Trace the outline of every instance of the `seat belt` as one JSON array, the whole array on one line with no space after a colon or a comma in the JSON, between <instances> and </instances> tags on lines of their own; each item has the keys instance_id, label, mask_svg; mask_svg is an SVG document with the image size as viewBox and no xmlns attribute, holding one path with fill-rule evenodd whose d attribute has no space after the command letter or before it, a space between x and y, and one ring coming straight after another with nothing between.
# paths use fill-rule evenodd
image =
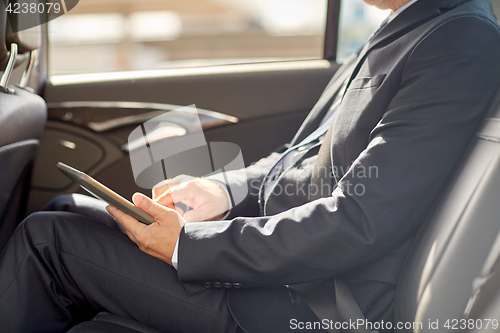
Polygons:
<instances>
[{"instance_id":1,"label":"seat belt","mask_svg":"<svg viewBox=\"0 0 500 333\"><path fill-rule=\"evenodd\" d=\"M296 292L308 305L322 323L328 323L327 331L330 333L375 333L366 328L365 324L367 321L360 308L347 286L341 278L335 278L334 281L327 282L323 281L317 281L287 286ZM341 324L335 327L335 323ZM357 323L363 323L358 326Z\"/></svg>"},{"instance_id":2,"label":"seat belt","mask_svg":"<svg viewBox=\"0 0 500 333\"><path fill-rule=\"evenodd\" d=\"M350 329L350 328L341 330L344 333L374 333L378 331L372 331L366 328L366 324L367 320L353 296L344 281L340 278L335 278L335 291L338 316L341 323L347 322L348 323L353 322L358 323L363 322L365 326L359 327L356 329Z\"/></svg>"},{"instance_id":3,"label":"seat belt","mask_svg":"<svg viewBox=\"0 0 500 333\"><path fill-rule=\"evenodd\" d=\"M298 285L292 285L288 287L294 289L303 299L320 320L336 320L348 327L339 330L334 327L329 327L328 331L331 333L373 333L364 326L357 329L351 329L351 325L345 325L345 323L367 321L360 308L347 286L341 278L335 278L333 282L333 289L330 282L319 281ZM333 184L333 180L331 160L331 144L333 128L333 121L326 133L313 168L311 179L311 184L321 189L324 184L329 183ZM316 191L315 195L310 196L312 201L323 197L323 191Z\"/></svg>"},{"instance_id":4,"label":"seat belt","mask_svg":"<svg viewBox=\"0 0 500 333\"><path fill-rule=\"evenodd\" d=\"M324 312L334 314L342 324L348 322L352 321L356 322L361 321L366 322L366 319L349 289L342 279L337 277L334 281L335 303L333 300L326 306L329 308L323 308L324 302L315 298L314 294L310 295L304 295L303 298L320 320L324 319ZM333 129L333 122L325 136L323 143L318 153L318 156L313 169L313 173L311 177L311 184L315 184L319 189L327 182L333 183L331 175L331 150L330 146ZM372 332L364 327L356 330L353 330L349 328L340 330L343 333L368 333ZM321 198L322 191L316 191L316 195L310 197L314 200ZM339 331L328 331L331 333ZM299 294L302 298L302 294L299 291Z\"/></svg>"},{"instance_id":5,"label":"seat belt","mask_svg":"<svg viewBox=\"0 0 500 333\"><path fill-rule=\"evenodd\" d=\"M290 289L294 290L307 304L322 323L325 321L329 323L333 322L333 326L329 324L327 331L330 333L341 333L341 330L335 328L334 323L338 322L339 318L337 314L336 298L335 293L335 287L333 286L333 282L316 281L312 282L292 285L286 286Z\"/></svg>"},{"instance_id":6,"label":"seat belt","mask_svg":"<svg viewBox=\"0 0 500 333\"><path fill-rule=\"evenodd\" d=\"M333 288L331 282L317 281L288 287L296 291L299 295L308 305L318 318L322 321L325 319L332 320L342 323L353 321L357 322L357 319L366 320L361 310L345 283L340 278L335 278L333 282ZM317 157L311 178L311 184L315 184L320 189L325 179L331 183L333 179L328 176L331 174L331 152L330 145L333 129L333 122L325 136ZM327 332L332 333L348 333L352 332L363 333L370 333L367 329L356 330L344 329L340 330L330 326ZM321 191L316 191L315 195L311 196L311 200L315 200L321 198ZM326 167L327 173L321 170Z\"/></svg>"}]
</instances>

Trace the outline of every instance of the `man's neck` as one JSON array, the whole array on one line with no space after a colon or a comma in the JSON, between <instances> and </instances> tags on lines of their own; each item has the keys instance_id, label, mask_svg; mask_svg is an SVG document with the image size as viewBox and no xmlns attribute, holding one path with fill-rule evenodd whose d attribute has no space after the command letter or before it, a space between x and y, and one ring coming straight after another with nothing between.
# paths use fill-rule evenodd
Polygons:
<instances>
[{"instance_id":1,"label":"man's neck","mask_svg":"<svg viewBox=\"0 0 500 333\"><path fill-rule=\"evenodd\" d=\"M391 4L390 5L389 9L391 9L391 13L395 13L397 11L402 7L409 3L409 2L413 0L393 0Z\"/></svg>"},{"instance_id":2,"label":"man's neck","mask_svg":"<svg viewBox=\"0 0 500 333\"><path fill-rule=\"evenodd\" d=\"M404 4L394 11L392 11L390 16L389 17L389 22L391 21L402 12L408 8L410 6L418 0L408 0L410 1L406 1Z\"/></svg>"},{"instance_id":3,"label":"man's neck","mask_svg":"<svg viewBox=\"0 0 500 333\"><path fill-rule=\"evenodd\" d=\"M383 10L390 9L392 14L396 12L401 8L402 8L407 4L413 0L363 0L366 4L372 5L378 8Z\"/></svg>"}]
</instances>

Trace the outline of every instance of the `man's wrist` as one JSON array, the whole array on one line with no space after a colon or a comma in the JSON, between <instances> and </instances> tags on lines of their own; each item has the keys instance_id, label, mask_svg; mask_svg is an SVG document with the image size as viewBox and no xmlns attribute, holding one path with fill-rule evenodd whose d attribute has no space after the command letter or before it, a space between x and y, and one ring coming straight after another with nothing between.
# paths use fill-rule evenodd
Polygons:
<instances>
[{"instance_id":1,"label":"man's wrist","mask_svg":"<svg viewBox=\"0 0 500 333\"><path fill-rule=\"evenodd\" d=\"M232 208L231 198L227 187L226 184L223 183L218 180L213 179L209 179L219 184L226 194L229 203L229 207L228 211L230 211L233 207Z\"/></svg>"},{"instance_id":2,"label":"man's wrist","mask_svg":"<svg viewBox=\"0 0 500 333\"><path fill-rule=\"evenodd\" d=\"M229 209L227 210L222 218L222 220L226 219L229 215L231 211L232 207L231 197L230 195L227 187L226 184L218 180L214 179L208 179L214 182L218 183L225 192L229 203Z\"/></svg>"}]
</instances>

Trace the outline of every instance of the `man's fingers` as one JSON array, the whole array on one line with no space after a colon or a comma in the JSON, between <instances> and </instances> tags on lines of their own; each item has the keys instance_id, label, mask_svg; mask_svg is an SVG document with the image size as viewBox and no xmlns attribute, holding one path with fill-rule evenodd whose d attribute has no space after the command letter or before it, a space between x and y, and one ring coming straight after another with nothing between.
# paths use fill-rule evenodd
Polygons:
<instances>
[{"instance_id":1,"label":"man's fingers","mask_svg":"<svg viewBox=\"0 0 500 333\"><path fill-rule=\"evenodd\" d=\"M164 180L154 186L152 190L152 196L153 200L157 198L162 195L165 191L169 189L169 186L167 180Z\"/></svg>"},{"instance_id":2,"label":"man's fingers","mask_svg":"<svg viewBox=\"0 0 500 333\"><path fill-rule=\"evenodd\" d=\"M168 217L174 217L168 215L173 215L181 222L178 218L179 217L175 211L169 208L163 206L154 201L140 193L135 193L132 198L135 204L141 209L150 215L159 223L162 221L169 220Z\"/></svg>"},{"instance_id":3,"label":"man's fingers","mask_svg":"<svg viewBox=\"0 0 500 333\"><path fill-rule=\"evenodd\" d=\"M136 236L140 229L145 227L145 225L134 218L125 213L113 206L109 205L106 208L109 213L123 226L127 234L131 240L137 243Z\"/></svg>"},{"instance_id":4,"label":"man's fingers","mask_svg":"<svg viewBox=\"0 0 500 333\"><path fill-rule=\"evenodd\" d=\"M190 198L190 195L188 187L184 185L178 185L180 186L173 187L169 189L156 199L156 202L164 206L174 209L174 203L178 202L182 202L182 201Z\"/></svg>"},{"instance_id":5,"label":"man's fingers","mask_svg":"<svg viewBox=\"0 0 500 333\"><path fill-rule=\"evenodd\" d=\"M174 201L171 194L169 190L168 190L166 191L165 191L160 195L154 199L158 204L162 205L171 209L175 209Z\"/></svg>"},{"instance_id":6,"label":"man's fingers","mask_svg":"<svg viewBox=\"0 0 500 333\"><path fill-rule=\"evenodd\" d=\"M184 213L183 209L177 206L174 206L175 210L182 216L184 215Z\"/></svg>"},{"instance_id":7,"label":"man's fingers","mask_svg":"<svg viewBox=\"0 0 500 333\"><path fill-rule=\"evenodd\" d=\"M171 188L175 187L181 184L189 181L193 179L195 179L196 178L191 176L185 175L180 175L171 179L167 179L160 182L153 187L152 192L152 196L153 200L157 199L160 196L167 190Z\"/></svg>"}]
</instances>

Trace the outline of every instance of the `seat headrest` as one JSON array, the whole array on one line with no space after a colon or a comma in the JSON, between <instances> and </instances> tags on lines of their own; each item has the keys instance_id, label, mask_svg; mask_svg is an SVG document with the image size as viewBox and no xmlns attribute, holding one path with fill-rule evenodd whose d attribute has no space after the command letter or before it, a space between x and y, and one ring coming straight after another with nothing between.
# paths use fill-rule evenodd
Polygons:
<instances>
[{"instance_id":1,"label":"seat headrest","mask_svg":"<svg viewBox=\"0 0 500 333\"><path fill-rule=\"evenodd\" d=\"M13 10L7 12L7 8L10 4L10 8L14 8L14 4L20 2L17 0L5 0L0 2L0 70L3 70L8 60L9 53L11 44L14 43L18 45L18 50L19 54L24 54L40 48L42 40L42 33L41 29L42 17L40 13L21 13L17 13ZM26 58L21 56L15 61L17 66ZM30 2L38 4L38 0L33 0Z\"/></svg>"},{"instance_id":2,"label":"seat headrest","mask_svg":"<svg viewBox=\"0 0 500 333\"><path fill-rule=\"evenodd\" d=\"M18 14L9 13L8 15L6 29L6 44L8 49L12 43L16 43L18 45L19 53L26 53L40 48L42 40L41 27L41 19L40 15L21 16ZM33 26L31 28L23 29L25 23L20 20L29 20L29 26Z\"/></svg>"},{"instance_id":3,"label":"seat headrest","mask_svg":"<svg viewBox=\"0 0 500 333\"><path fill-rule=\"evenodd\" d=\"M42 42L42 32L41 25L43 18L45 5L37 0L4 0L0 2L0 70L5 70L0 79L0 92L14 94L14 89L7 87L14 67L16 67L23 63L26 58L28 59L27 66L22 76L21 81L17 86L24 89L29 85L31 74L33 69L36 65L38 57L38 50L41 46ZM25 13L24 5L28 5L29 10Z\"/></svg>"}]
</instances>

